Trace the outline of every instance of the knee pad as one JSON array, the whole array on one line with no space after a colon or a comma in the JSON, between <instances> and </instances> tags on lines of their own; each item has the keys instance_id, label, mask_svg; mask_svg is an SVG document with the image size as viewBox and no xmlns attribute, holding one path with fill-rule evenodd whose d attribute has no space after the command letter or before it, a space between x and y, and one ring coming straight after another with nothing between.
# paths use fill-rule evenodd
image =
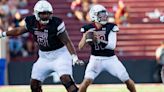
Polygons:
<instances>
[{"instance_id":1,"label":"knee pad","mask_svg":"<svg viewBox=\"0 0 164 92\"><path fill-rule=\"evenodd\" d=\"M32 80L31 83L30 88L31 86L31 91L34 92L42 92L41 86L41 82L36 80Z\"/></svg>"},{"instance_id":2,"label":"knee pad","mask_svg":"<svg viewBox=\"0 0 164 92\"><path fill-rule=\"evenodd\" d=\"M70 75L64 75L61 77L61 81L63 85L64 85L67 90L69 89L72 91L70 92L78 92L78 89L71 77ZM72 85L73 87L74 85L73 89L70 89Z\"/></svg>"}]
</instances>

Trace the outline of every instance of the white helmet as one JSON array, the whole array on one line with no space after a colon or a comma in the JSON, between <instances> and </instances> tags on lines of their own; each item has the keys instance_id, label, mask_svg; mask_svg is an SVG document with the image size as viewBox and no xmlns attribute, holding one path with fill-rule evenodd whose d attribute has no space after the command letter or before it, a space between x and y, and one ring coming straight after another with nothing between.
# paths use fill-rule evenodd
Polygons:
<instances>
[{"instance_id":1,"label":"white helmet","mask_svg":"<svg viewBox=\"0 0 164 92\"><path fill-rule=\"evenodd\" d=\"M108 21L108 17L109 15L105 7L101 5L97 4L97 5L92 6L89 12L89 15L92 22L97 22L103 25L107 23Z\"/></svg>"},{"instance_id":2,"label":"white helmet","mask_svg":"<svg viewBox=\"0 0 164 92\"><path fill-rule=\"evenodd\" d=\"M41 20L43 19L39 16L39 13L43 12L47 12L52 14L53 13L53 9L51 5L48 1L44 0L41 0L37 2L34 7L34 14L36 18L36 20L40 21L41 23L46 24L49 22L49 19L45 20Z\"/></svg>"}]
</instances>

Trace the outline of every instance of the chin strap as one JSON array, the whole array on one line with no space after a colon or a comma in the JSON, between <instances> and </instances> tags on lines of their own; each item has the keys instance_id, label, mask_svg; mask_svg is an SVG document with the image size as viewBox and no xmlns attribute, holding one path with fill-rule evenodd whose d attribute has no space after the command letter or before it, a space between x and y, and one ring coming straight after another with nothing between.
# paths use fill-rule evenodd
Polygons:
<instances>
[{"instance_id":1,"label":"chin strap","mask_svg":"<svg viewBox=\"0 0 164 92\"><path fill-rule=\"evenodd\" d=\"M45 21L40 20L40 21L42 24L46 24L49 23L49 20Z\"/></svg>"}]
</instances>

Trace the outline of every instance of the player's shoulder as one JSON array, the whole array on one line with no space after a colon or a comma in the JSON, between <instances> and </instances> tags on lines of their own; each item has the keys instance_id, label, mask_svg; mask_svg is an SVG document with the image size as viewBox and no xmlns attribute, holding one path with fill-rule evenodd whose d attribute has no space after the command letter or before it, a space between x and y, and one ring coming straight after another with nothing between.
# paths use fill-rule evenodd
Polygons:
<instances>
[{"instance_id":1,"label":"player's shoulder","mask_svg":"<svg viewBox=\"0 0 164 92\"><path fill-rule=\"evenodd\" d=\"M114 23L107 23L105 26L109 29L113 31L114 32L118 32L119 31L119 27Z\"/></svg>"},{"instance_id":2,"label":"player's shoulder","mask_svg":"<svg viewBox=\"0 0 164 92\"><path fill-rule=\"evenodd\" d=\"M32 22L36 20L35 16L33 15L25 17L25 21L28 22Z\"/></svg>"},{"instance_id":3,"label":"player's shoulder","mask_svg":"<svg viewBox=\"0 0 164 92\"><path fill-rule=\"evenodd\" d=\"M91 22L90 24L86 24L81 27L80 32L84 33L89 30L95 28L95 27Z\"/></svg>"},{"instance_id":4,"label":"player's shoulder","mask_svg":"<svg viewBox=\"0 0 164 92\"><path fill-rule=\"evenodd\" d=\"M108 23L104 26L111 27L118 26L114 23Z\"/></svg>"},{"instance_id":5,"label":"player's shoulder","mask_svg":"<svg viewBox=\"0 0 164 92\"><path fill-rule=\"evenodd\" d=\"M53 22L58 23L56 24L60 24L64 21L60 18L55 16L53 16L51 20Z\"/></svg>"}]
</instances>

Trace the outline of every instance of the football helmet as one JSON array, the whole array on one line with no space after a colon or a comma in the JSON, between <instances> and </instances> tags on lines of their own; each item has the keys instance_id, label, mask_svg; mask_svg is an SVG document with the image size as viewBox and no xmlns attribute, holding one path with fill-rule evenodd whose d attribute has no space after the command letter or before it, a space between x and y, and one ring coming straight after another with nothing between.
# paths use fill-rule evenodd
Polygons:
<instances>
[{"instance_id":1,"label":"football helmet","mask_svg":"<svg viewBox=\"0 0 164 92\"><path fill-rule=\"evenodd\" d=\"M49 19L51 18L53 13L53 9L51 5L48 1L44 0L41 0L37 2L34 7L34 14L36 18L36 20L40 21L41 23L45 24L49 23ZM46 16L43 15L47 14L46 15Z\"/></svg>"},{"instance_id":2,"label":"football helmet","mask_svg":"<svg viewBox=\"0 0 164 92\"><path fill-rule=\"evenodd\" d=\"M97 22L103 25L107 23L108 21L109 14L108 13L105 7L101 5L97 4L99 5L96 5L92 6L89 12L89 15L92 22Z\"/></svg>"}]
</instances>

